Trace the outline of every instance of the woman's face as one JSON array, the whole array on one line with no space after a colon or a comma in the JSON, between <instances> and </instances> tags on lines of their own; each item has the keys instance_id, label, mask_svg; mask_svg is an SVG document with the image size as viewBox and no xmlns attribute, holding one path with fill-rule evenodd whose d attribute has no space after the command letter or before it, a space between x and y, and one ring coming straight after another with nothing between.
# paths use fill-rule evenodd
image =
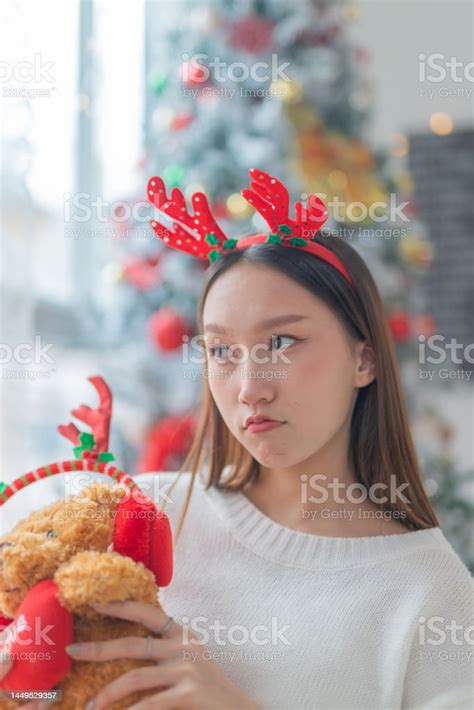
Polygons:
<instances>
[{"instance_id":1,"label":"woman's face","mask_svg":"<svg viewBox=\"0 0 474 710\"><path fill-rule=\"evenodd\" d=\"M373 369L367 359L367 347L352 340L341 323L325 303L290 278L270 267L241 262L221 275L209 290L202 313L209 367L205 372L213 398L227 426L239 442L265 467L290 467L310 459L344 429L348 430L352 408L358 389L373 380ZM257 433L245 428L245 419L252 415L262 415L285 423L273 429ZM292 315L300 318L291 322L265 325L265 321Z\"/></svg>"}]
</instances>

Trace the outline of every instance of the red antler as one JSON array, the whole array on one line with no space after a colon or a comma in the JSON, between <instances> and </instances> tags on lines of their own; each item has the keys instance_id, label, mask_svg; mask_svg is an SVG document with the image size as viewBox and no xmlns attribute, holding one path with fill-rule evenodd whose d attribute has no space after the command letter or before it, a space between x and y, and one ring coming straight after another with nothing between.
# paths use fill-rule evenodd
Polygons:
<instances>
[{"instance_id":1,"label":"red antler","mask_svg":"<svg viewBox=\"0 0 474 710\"><path fill-rule=\"evenodd\" d=\"M100 401L99 406L94 409L82 403L77 409L70 410L72 415L89 426L94 437L94 451L99 452L105 452L108 450L110 426L112 402L112 394L105 380L99 376L92 376L88 378L98 393ZM65 437L77 446L80 442L79 439L80 431L72 422L67 425L60 425L56 428L60 434Z\"/></svg>"},{"instance_id":2,"label":"red antler","mask_svg":"<svg viewBox=\"0 0 474 710\"><path fill-rule=\"evenodd\" d=\"M315 195L309 195L308 200L309 208L305 208L301 202L295 202L295 219L289 218L289 192L282 182L264 171L252 168L248 171L251 178L250 187L243 189L241 194L263 217L273 232L277 232L279 228L284 225L291 229L291 234L282 233L282 237L308 237L319 229L327 219L328 213L324 203Z\"/></svg>"},{"instance_id":3,"label":"red antler","mask_svg":"<svg viewBox=\"0 0 474 710\"><path fill-rule=\"evenodd\" d=\"M206 196L201 192L194 193L191 198L193 209L193 214L187 210L185 199L180 189L176 187L172 189L170 198L167 194L165 185L161 177L155 176L148 181L147 194L149 199L159 212L171 218L171 227L168 228L154 219L150 220L151 226L156 235L170 246L198 257L207 259L213 246L205 240L206 235L213 234L216 248L220 248L227 238L213 217Z\"/></svg>"}]
</instances>

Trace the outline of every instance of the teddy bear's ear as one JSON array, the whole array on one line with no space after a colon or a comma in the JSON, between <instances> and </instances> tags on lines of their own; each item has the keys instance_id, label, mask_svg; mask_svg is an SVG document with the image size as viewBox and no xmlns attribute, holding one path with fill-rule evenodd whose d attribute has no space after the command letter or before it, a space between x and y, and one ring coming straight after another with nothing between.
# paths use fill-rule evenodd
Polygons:
<instances>
[{"instance_id":1,"label":"teddy bear's ear","mask_svg":"<svg viewBox=\"0 0 474 710\"><path fill-rule=\"evenodd\" d=\"M126 499L118 504L116 508L115 522L113 536L113 547L114 551L130 557L136 561L141 562L152 571L159 587L165 587L171 582L173 571L173 554L171 529L168 516L157 508L153 501L135 488Z\"/></svg>"}]
</instances>

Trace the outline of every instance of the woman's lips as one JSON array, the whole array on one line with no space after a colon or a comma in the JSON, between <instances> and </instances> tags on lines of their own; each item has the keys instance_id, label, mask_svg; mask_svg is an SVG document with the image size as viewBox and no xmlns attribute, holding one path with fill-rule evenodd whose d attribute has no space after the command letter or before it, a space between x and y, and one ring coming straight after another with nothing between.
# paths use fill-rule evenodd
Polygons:
<instances>
[{"instance_id":1,"label":"woman's lips","mask_svg":"<svg viewBox=\"0 0 474 710\"><path fill-rule=\"evenodd\" d=\"M259 433L269 431L277 427L281 426L286 422L282 422L271 420L265 420L258 423L250 423L247 428L247 430L253 433Z\"/></svg>"}]
</instances>

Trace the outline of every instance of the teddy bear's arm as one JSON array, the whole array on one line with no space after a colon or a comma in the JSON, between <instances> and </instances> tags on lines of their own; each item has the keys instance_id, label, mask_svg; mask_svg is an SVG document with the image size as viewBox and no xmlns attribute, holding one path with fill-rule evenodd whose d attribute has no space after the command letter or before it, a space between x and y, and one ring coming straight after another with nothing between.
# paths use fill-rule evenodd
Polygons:
<instances>
[{"instance_id":1,"label":"teddy bear's arm","mask_svg":"<svg viewBox=\"0 0 474 710\"><path fill-rule=\"evenodd\" d=\"M112 552L83 551L78 553L59 567L55 574L54 579L59 588L59 599L66 608L77 614L93 617L98 615L89 605L95 602L107 603L111 601L135 600L157 605L157 589L154 576L142 563L137 563L128 557Z\"/></svg>"}]
</instances>

